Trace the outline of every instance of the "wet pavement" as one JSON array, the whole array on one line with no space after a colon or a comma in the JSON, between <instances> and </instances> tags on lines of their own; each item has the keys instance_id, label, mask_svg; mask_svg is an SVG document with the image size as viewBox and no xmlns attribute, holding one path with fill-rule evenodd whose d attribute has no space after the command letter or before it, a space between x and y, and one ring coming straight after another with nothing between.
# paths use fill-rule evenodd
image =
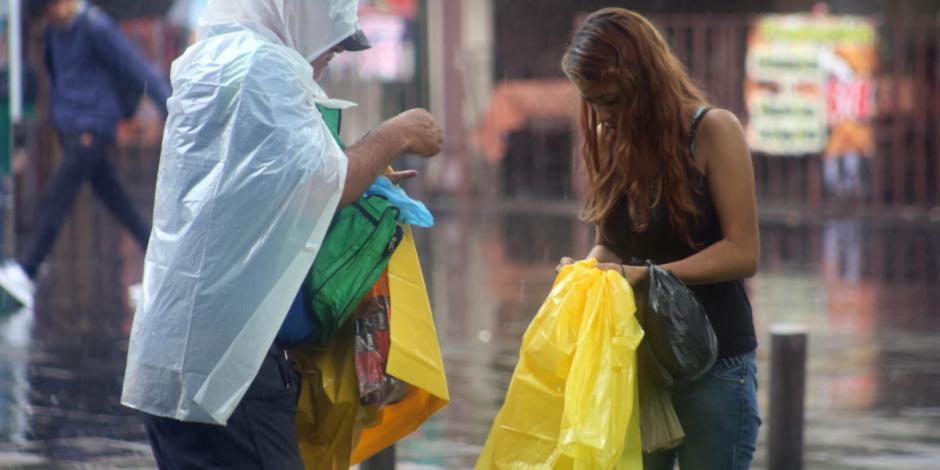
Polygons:
<instances>
[{"instance_id":1,"label":"wet pavement","mask_svg":"<svg viewBox=\"0 0 940 470\"><path fill-rule=\"evenodd\" d=\"M761 344L758 356L762 385L767 384L768 326L780 322L800 322L811 328L807 406L806 462L809 469L935 469L940 458L940 314L940 227L837 220L791 224L767 220L762 227L763 256L760 274L749 283ZM124 287L139 280L141 253L96 206L82 203L77 223L71 223L42 277L35 313L18 313L0 319L0 468L154 468L139 419L118 404L131 315ZM562 256L587 253L594 234L566 212L530 208L483 214L478 211L438 213L438 225L417 235L448 372L452 404L397 447L401 468L444 469L472 467L509 383L522 333L550 289L555 262ZM762 468L767 446L761 441L754 468ZM768 394L765 386L759 390L762 408L766 410Z\"/></svg>"}]
</instances>

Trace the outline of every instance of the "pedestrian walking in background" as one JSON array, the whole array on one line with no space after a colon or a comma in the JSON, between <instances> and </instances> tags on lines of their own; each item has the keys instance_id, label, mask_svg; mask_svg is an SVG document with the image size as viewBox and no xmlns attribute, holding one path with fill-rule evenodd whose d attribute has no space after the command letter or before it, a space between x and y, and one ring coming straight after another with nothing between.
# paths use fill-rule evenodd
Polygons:
<instances>
[{"instance_id":1,"label":"pedestrian walking in background","mask_svg":"<svg viewBox=\"0 0 940 470\"><path fill-rule=\"evenodd\" d=\"M0 271L0 284L27 306L32 304L33 282L41 265L51 250L83 184L88 181L97 197L132 235L142 249L146 249L150 231L150 222L135 207L113 164L117 121L133 116L143 95L149 95L165 118L169 84L122 33L114 21L98 8L80 0L31 0L28 5L30 13L45 20L43 57L49 78L50 114L63 151L62 161L44 188L40 209L32 236L18 263L7 263Z\"/></svg>"}]
</instances>

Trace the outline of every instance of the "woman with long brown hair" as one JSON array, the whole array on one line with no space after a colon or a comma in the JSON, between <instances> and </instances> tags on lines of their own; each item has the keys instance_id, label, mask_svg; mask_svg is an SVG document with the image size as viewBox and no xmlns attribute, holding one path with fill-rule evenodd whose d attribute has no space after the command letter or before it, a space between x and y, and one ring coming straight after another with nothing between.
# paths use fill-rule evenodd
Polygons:
<instances>
[{"instance_id":1,"label":"woman with long brown hair","mask_svg":"<svg viewBox=\"0 0 940 470\"><path fill-rule=\"evenodd\" d=\"M645 469L672 469L677 458L682 469L746 469L750 465L760 423L756 396L755 335L752 313L743 280L756 272L759 255L755 186L750 156L741 125L731 112L711 108L652 24L640 15L621 8L607 8L593 13L575 35L562 61L563 70L582 96L580 125L583 136L582 154L590 183L581 217L597 226L596 244L587 257L598 259L601 268L621 271L632 286L643 283L648 273L643 261L650 260L675 274L696 293L717 335L719 347L717 364L700 380L672 391L674 405L687 436L680 448L644 455Z\"/></svg>"}]
</instances>

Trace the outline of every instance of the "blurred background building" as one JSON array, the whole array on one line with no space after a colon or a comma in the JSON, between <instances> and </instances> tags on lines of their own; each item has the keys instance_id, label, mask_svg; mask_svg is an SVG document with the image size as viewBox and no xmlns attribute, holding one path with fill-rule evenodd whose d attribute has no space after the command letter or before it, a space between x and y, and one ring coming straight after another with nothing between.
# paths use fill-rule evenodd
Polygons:
<instances>
[{"instance_id":1,"label":"blurred background building","mask_svg":"<svg viewBox=\"0 0 940 470\"><path fill-rule=\"evenodd\" d=\"M763 209L783 209L886 208L914 208L927 211L940 204L940 167L937 163L938 106L937 3L929 1L834 1L825 6L811 1L630 1L628 6L650 16L714 104L734 111L749 128ZM498 1L363 0L362 25L376 46L367 53L339 55L323 82L329 93L361 104L344 119L346 139L353 140L384 119L408 107L429 107L446 128L445 158L433 162L420 179L425 191L466 201L471 197L506 201L530 199L576 201L581 187L572 124L578 99L559 68L560 57L571 34L586 13L613 3L593 0ZM204 0L133 2L104 0L96 2L122 21L125 31L165 70L190 41ZM159 128L147 125L156 118L147 112L125 125L126 133L142 132L151 138L159 135ZM36 59L40 45L34 28L26 49L28 57ZM792 60L809 58L811 70L795 70ZM777 65L761 57L791 57ZM136 133L121 140L140 142ZM44 105L34 121L43 122ZM780 88L785 81L797 86Z\"/></svg>"}]
</instances>

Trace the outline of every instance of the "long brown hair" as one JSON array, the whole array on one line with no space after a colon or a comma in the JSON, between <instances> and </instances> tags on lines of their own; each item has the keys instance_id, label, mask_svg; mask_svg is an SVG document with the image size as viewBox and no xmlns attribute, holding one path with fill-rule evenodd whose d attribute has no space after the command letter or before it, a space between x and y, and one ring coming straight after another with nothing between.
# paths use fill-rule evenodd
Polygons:
<instances>
[{"instance_id":1,"label":"long brown hair","mask_svg":"<svg viewBox=\"0 0 940 470\"><path fill-rule=\"evenodd\" d=\"M651 23L639 14L620 8L605 8L592 14L575 35L562 61L562 67L569 79L583 83L619 83L623 97L615 132L600 133L598 116L590 103L582 98L580 120L583 141L581 151L587 169L590 185L581 216L586 222L601 223L626 196L634 231L643 232L649 227L651 208L663 203L671 227L680 239L694 246L690 225L698 215L693 196L692 175L698 172L688 151L688 110L707 103L702 93L692 82L682 64L675 58L666 42Z\"/></svg>"}]
</instances>

